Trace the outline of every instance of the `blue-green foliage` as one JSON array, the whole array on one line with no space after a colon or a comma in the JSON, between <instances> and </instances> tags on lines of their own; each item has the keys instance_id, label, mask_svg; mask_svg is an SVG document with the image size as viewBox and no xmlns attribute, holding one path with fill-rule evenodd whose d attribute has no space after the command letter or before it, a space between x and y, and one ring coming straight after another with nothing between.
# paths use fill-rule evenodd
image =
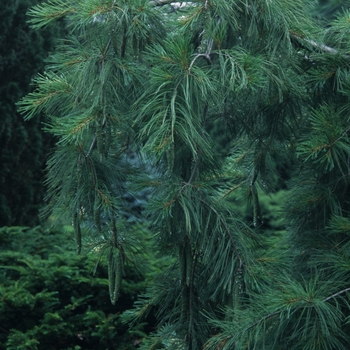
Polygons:
<instances>
[{"instance_id":1,"label":"blue-green foliage","mask_svg":"<svg viewBox=\"0 0 350 350\"><path fill-rule=\"evenodd\" d=\"M134 257L143 251L145 240L124 217L127 205L123 200L125 191L149 189L149 200L142 214L156 240L156 251L173 262L162 270L133 312L135 317L155 312L158 323L153 336L142 344L142 349L207 350L276 349L345 350L350 348L349 312L350 308L349 231L350 142L349 135L350 106L348 12L342 12L327 24L312 15L316 2L300 0L219 0L186 2L179 12L166 1L135 0L49 0L30 10L32 26L40 28L63 16L72 27L71 34L51 57L46 72L36 78L36 89L19 103L21 111L28 120L39 112L47 114L46 129L58 139L56 150L48 161L48 214L73 223L79 253L89 248L107 260L111 302L116 303L127 265L142 266ZM125 167L130 149L138 151L154 171L149 177L139 168ZM226 150L213 146L227 143ZM72 289L68 302L77 294ZM286 201L283 213L280 203ZM24 271L30 265L22 263Z\"/></svg>"}]
</instances>

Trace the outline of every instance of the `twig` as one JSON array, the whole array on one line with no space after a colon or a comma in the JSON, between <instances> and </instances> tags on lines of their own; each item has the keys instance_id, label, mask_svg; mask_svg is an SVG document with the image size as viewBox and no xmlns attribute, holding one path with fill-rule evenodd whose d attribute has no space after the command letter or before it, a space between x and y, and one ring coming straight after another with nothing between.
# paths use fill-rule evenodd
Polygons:
<instances>
[{"instance_id":1,"label":"twig","mask_svg":"<svg viewBox=\"0 0 350 350\"><path fill-rule=\"evenodd\" d=\"M350 291L350 287L348 288L347 288L336 293L322 300L324 302L325 302L333 298L337 297L337 296L346 292Z\"/></svg>"},{"instance_id":2,"label":"twig","mask_svg":"<svg viewBox=\"0 0 350 350\"><path fill-rule=\"evenodd\" d=\"M197 59L199 57L204 57L210 66L212 62L210 56L212 52L213 42L214 44L214 40L215 39L211 38L210 39L207 46L206 52L201 54L197 54L191 62L188 71L190 71L194 63ZM219 18L218 21L217 25L219 26L221 22L221 18ZM205 4L205 9L207 9L207 0ZM203 31L202 34L204 31L203 29Z\"/></svg>"},{"instance_id":3,"label":"twig","mask_svg":"<svg viewBox=\"0 0 350 350\"><path fill-rule=\"evenodd\" d=\"M332 145L332 146L342 138L349 132L350 128L350 125L336 140L331 143Z\"/></svg>"},{"instance_id":4,"label":"twig","mask_svg":"<svg viewBox=\"0 0 350 350\"><path fill-rule=\"evenodd\" d=\"M245 332L249 330L257 325L262 322L277 315L283 311L278 310L280 311L276 311L260 319L251 325L247 327L237 334L239 334Z\"/></svg>"},{"instance_id":5,"label":"twig","mask_svg":"<svg viewBox=\"0 0 350 350\"><path fill-rule=\"evenodd\" d=\"M327 52L333 54L338 54L338 50L335 49L328 46L324 44L317 44L315 41L307 39L302 39L306 42L309 43L312 47L321 49L321 51Z\"/></svg>"},{"instance_id":6,"label":"twig","mask_svg":"<svg viewBox=\"0 0 350 350\"><path fill-rule=\"evenodd\" d=\"M188 71L190 71L193 65L197 59L197 58L202 57L204 57L210 65L211 61L211 59L209 54L208 53L204 53L202 54L197 54L191 62L189 66Z\"/></svg>"},{"instance_id":7,"label":"twig","mask_svg":"<svg viewBox=\"0 0 350 350\"><path fill-rule=\"evenodd\" d=\"M170 4L175 1L173 0L154 0L149 2L149 4L152 6L163 6L169 4Z\"/></svg>"},{"instance_id":8,"label":"twig","mask_svg":"<svg viewBox=\"0 0 350 350\"><path fill-rule=\"evenodd\" d=\"M335 55L339 54L339 51L331 47L324 44L319 44L313 40L304 38L296 34L290 34L291 38L293 38L297 40L302 41L310 45L314 48L316 49L320 49L321 51ZM341 58L342 57L346 59L350 59L350 57L349 55L341 54Z\"/></svg>"},{"instance_id":9,"label":"twig","mask_svg":"<svg viewBox=\"0 0 350 350\"><path fill-rule=\"evenodd\" d=\"M90 146L89 150L85 156L87 158L89 157L93 149L93 148L95 145L97 137L97 135L95 135L93 140L92 141L91 145Z\"/></svg>"}]
</instances>

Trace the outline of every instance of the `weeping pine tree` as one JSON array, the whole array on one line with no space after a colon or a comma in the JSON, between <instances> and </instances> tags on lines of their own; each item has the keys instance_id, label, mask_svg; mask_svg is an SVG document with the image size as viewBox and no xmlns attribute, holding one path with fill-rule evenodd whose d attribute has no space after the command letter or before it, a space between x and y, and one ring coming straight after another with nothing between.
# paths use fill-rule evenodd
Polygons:
<instances>
[{"instance_id":1,"label":"weeping pine tree","mask_svg":"<svg viewBox=\"0 0 350 350\"><path fill-rule=\"evenodd\" d=\"M350 348L349 309L350 276L349 235L349 185L350 175L349 104L350 22L349 1L327 20L320 15L315 1L259 0L204 0L178 3L166 0L88 0L84 1L50 0L30 9L31 25L39 29L64 16L70 31L69 37L63 39L48 61L45 73L34 80L35 90L20 101L19 108L27 120L42 112L46 115L45 129L58 139L48 163L48 204L43 216L66 217L74 226L78 250L91 250L99 257L106 253L108 261L111 301L116 303L126 264L139 264L134 253L145 246L124 213L128 211L123 194L147 189L151 193L141 219L154 235L154 250L168 257L169 264L140 299L131 314L137 320L154 311L158 324L156 332L142 342L142 349L346 349ZM260 197L280 190L282 174L286 205L278 214L287 229L274 242L266 232ZM250 210L247 220L238 213L237 204ZM130 162L130 154L137 155L138 162Z\"/></svg>"}]
</instances>

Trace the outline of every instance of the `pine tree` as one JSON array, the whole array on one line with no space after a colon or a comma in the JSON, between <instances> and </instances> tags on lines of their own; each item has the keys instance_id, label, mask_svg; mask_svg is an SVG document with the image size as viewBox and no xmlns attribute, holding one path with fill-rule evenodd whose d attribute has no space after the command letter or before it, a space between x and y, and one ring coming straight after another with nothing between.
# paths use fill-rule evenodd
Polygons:
<instances>
[{"instance_id":1,"label":"pine tree","mask_svg":"<svg viewBox=\"0 0 350 350\"><path fill-rule=\"evenodd\" d=\"M349 267L348 210L349 158L348 117L349 11L345 9L326 22L318 17L315 2L276 0L207 0L177 3L165 0L147 1L88 0L80 1L51 0L30 10L33 28L40 28L61 17L65 17L71 28L71 36L64 40L50 59L46 72L35 80L37 89L22 100L20 110L29 119L42 110L47 116L45 129L60 139L48 163L49 200L46 215L67 216L75 227L78 250L93 246L95 251L108 256L111 301L117 302L124 264L133 263L133 251L143 246L122 213L127 209L123 199L123 192L148 188L152 194L143 215L155 236L155 249L169 257L169 265L139 301L134 314L140 318L155 309L158 321L157 332L142 345L146 349L349 349ZM262 193L274 193L279 187L278 177L283 167L288 168L287 204L281 215L285 220L287 233L272 245L264 229L264 219L260 204ZM147 172L135 168L128 158L130 150L139 154L151 170ZM241 206L249 204L251 221L243 221L235 208L238 198ZM216 145L223 137L228 143L228 151L220 150Z\"/></svg>"}]
</instances>

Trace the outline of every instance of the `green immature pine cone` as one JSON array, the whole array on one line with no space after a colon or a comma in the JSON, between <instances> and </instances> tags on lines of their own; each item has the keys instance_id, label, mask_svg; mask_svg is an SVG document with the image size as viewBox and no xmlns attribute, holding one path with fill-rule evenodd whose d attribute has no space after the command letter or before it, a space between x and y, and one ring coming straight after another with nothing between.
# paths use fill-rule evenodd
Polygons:
<instances>
[{"instance_id":1,"label":"green immature pine cone","mask_svg":"<svg viewBox=\"0 0 350 350\"><path fill-rule=\"evenodd\" d=\"M122 282L123 264L124 263L123 258L123 253L118 249L111 247L108 256L108 269L109 289L110 299L112 304L114 305L118 299Z\"/></svg>"},{"instance_id":2,"label":"green immature pine cone","mask_svg":"<svg viewBox=\"0 0 350 350\"><path fill-rule=\"evenodd\" d=\"M253 223L254 227L258 227L261 223L261 213L258 195L258 192L254 183L251 187L252 200L253 208Z\"/></svg>"}]
</instances>

